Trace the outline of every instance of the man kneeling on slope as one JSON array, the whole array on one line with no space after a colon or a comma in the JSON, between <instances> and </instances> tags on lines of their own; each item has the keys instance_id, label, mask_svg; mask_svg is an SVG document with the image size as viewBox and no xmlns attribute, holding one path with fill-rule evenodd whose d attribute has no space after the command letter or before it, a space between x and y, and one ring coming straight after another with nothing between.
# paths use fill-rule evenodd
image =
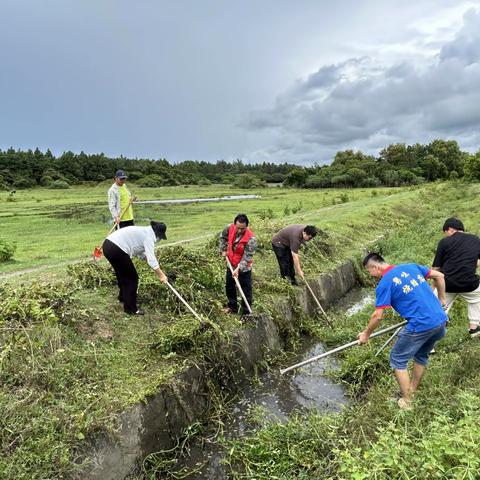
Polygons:
<instances>
[{"instance_id":1,"label":"man kneeling on slope","mask_svg":"<svg viewBox=\"0 0 480 480\"><path fill-rule=\"evenodd\" d=\"M408 323L399 334L397 340L390 353L390 364L393 369L401 390L402 397L398 400L399 408L410 408L412 395L417 389L428 361L429 354L434 346L445 334L445 324L447 320L447 316L442 307L445 303L445 286L444 275L440 272L416 264L390 265L377 253L369 253L362 262L371 276L381 278L376 288L376 307L365 330L359 333L358 339L361 344L367 343L370 336L383 318L384 309L393 307ZM434 280L438 293L438 300L428 284L427 277ZM410 380L406 365L410 359L414 359L412 379Z\"/></svg>"},{"instance_id":2,"label":"man kneeling on slope","mask_svg":"<svg viewBox=\"0 0 480 480\"><path fill-rule=\"evenodd\" d=\"M238 310L236 285L233 277L237 277L248 303L252 305L253 296L252 293L252 270L253 256L257 246L257 242L253 233L248 227L249 222L248 217L244 214L239 214L235 218L233 223L226 226L220 236L219 242L219 246L221 254L229 259L233 268L233 275L228 266L226 270L226 293L228 300L227 307L224 309L225 313L236 313ZM242 299L242 305L241 314L249 314L248 309Z\"/></svg>"}]
</instances>

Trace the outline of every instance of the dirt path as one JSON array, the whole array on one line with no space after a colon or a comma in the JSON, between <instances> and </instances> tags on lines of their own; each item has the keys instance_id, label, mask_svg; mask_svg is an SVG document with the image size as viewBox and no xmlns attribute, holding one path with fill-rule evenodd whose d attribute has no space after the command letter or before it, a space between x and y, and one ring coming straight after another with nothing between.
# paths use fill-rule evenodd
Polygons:
<instances>
[{"instance_id":1,"label":"dirt path","mask_svg":"<svg viewBox=\"0 0 480 480\"><path fill-rule=\"evenodd\" d=\"M29 268L7 273L3 274L0 274L0 280L5 280L11 278L15 278L23 275L43 273L54 269L60 269L70 265L76 264L89 259L90 257L83 257L74 260L70 260L61 262L57 262L51 265L45 265L37 267ZM211 237L214 233L209 233L203 235L170 243L162 244L158 247L161 248L178 245L195 241Z\"/></svg>"}]
</instances>

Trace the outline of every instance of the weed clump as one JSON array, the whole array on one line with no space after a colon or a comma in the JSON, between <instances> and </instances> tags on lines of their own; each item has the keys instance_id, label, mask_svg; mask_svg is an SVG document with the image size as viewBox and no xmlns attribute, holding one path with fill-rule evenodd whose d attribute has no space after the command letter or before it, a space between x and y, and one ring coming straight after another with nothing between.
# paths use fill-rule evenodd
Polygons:
<instances>
[{"instance_id":1,"label":"weed clump","mask_svg":"<svg viewBox=\"0 0 480 480\"><path fill-rule=\"evenodd\" d=\"M2 298L0 305L0 325L4 324L15 325L28 325L34 323L48 322L57 320L61 318L64 312L66 305L69 303L72 290L71 286L62 286L47 284L32 284L32 285L20 287L12 287L8 285L0 286L0 295Z\"/></svg>"},{"instance_id":2,"label":"weed clump","mask_svg":"<svg viewBox=\"0 0 480 480\"><path fill-rule=\"evenodd\" d=\"M116 284L116 280L114 272L109 263L101 263L91 260L73 264L72 264L67 267L68 274L75 280L80 288L89 289L97 288L103 286Z\"/></svg>"},{"instance_id":3,"label":"weed clump","mask_svg":"<svg viewBox=\"0 0 480 480\"><path fill-rule=\"evenodd\" d=\"M6 262L12 260L15 253L17 247L15 242L8 242L4 240L0 239L0 262Z\"/></svg>"}]
</instances>

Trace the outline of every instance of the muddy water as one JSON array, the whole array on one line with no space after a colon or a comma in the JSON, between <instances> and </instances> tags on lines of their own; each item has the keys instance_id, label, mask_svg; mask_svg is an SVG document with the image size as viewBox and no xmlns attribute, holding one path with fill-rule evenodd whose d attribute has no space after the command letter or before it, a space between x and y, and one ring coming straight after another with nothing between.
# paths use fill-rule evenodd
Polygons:
<instances>
[{"instance_id":1,"label":"muddy water","mask_svg":"<svg viewBox=\"0 0 480 480\"><path fill-rule=\"evenodd\" d=\"M252 415L261 413L262 421L269 420L284 422L292 412L300 410L338 411L348 402L342 386L333 383L325 374L326 369L336 368L335 359L331 357L313 363L284 376L280 375L278 368L259 374L258 381L244 388L241 394L228 409L229 413L223 420L223 436L227 439L242 438L252 427ZM180 476L191 480L222 480L228 477L228 468L223 463L223 450L215 440L215 434L210 437L205 436L191 445L188 454L179 462ZM349 317L363 308L374 299L371 290L354 289L333 307L337 311L342 311ZM306 338L296 354L287 359L285 366L293 364L324 352L324 347L317 339Z\"/></svg>"}]
</instances>

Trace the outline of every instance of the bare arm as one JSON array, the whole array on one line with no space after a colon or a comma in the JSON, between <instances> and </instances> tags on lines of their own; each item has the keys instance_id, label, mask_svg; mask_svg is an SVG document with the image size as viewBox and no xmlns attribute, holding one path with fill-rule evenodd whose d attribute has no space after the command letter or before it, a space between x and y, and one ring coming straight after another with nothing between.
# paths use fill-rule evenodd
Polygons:
<instances>
[{"instance_id":1,"label":"bare arm","mask_svg":"<svg viewBox=\"0 0 480 480\"><path fill-rule=\"evenodd\" d=\"M439 271L435 269L431 269L430 273L428 277L428 278L433 280L438 292L438 298L442 305L445 305L446 301L445 294L445 283L444 274Z\"/></svg>"},{"instance_id":2,"label":"bare arm","mask_svg":"<svg viewBox=\"0 0 480 480\"><path fill-rule=\"evenodd\" d=\"M301 266L299 256L297 253L292 252L292 256L295 269L296 273L302 278L304 278L304 274L301 268Z\"/></svg>"},{"instance_id":3,"label":"bare arm","mask_svg":"<svg viewBox=\"0 0 480 480\"><path fill-rule=\"evenodd\" d=\"M367 343L370 336L377 327L381 321L383 317L384 313L384 309L378 307L372 314L370 318L369 322L365 330L359 333L357 338L361 344Z\"/></svg>"}]
</instances>

